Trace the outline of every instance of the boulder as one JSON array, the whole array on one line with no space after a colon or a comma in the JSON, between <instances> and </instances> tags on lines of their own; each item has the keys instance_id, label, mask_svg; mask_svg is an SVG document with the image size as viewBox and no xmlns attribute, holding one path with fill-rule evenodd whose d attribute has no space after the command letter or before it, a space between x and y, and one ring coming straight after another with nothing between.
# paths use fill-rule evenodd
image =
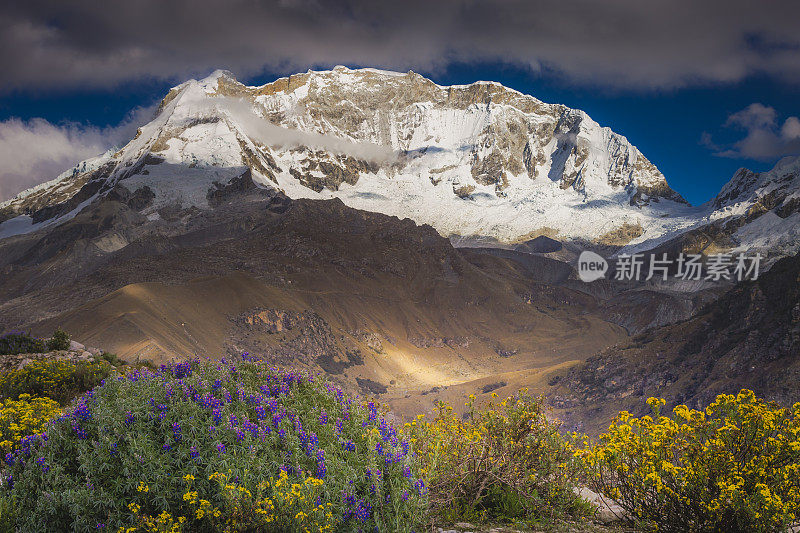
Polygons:
<instances>
[{"instance_id":1,"label":"boulder","mask_svg":"<svg viewBox=\"0 0 800 533\"><path fill-rule=\"evenodd\" d=\"M85 346L84 345L73 340L71 340L69 350L75 352L81 352L85 350Z\"/></svg>"}]
</instances>

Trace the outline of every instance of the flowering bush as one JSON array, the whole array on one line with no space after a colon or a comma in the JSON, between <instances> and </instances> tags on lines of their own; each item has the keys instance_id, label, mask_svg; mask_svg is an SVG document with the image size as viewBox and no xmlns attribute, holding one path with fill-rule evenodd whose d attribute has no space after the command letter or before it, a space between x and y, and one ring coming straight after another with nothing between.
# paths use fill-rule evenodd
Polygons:
<instances>
[{"instance_id":1,"label":"flowering bush","mask_svg":"<svg viewBox=\"0 0 800 533\"><path fill-rule=\"evenodd\" d=\"M756 398L752 391L743 390L737 395L720 395L704 412L677 406L669 417L659 412L665 401L653 397L648 400L654 415L635 418L625 411L620 414L597 443L577 452L587 463L592 488L617 500L627 513L656 527L659 531L728 532L780 532L800 517L800 403L787 410Z\"/></svg>"},{"instance_id":2,"label":"flowering bush","mask_svg":"<svg viewBox=\"0 0 800 533\"><path fill-rule=\"evenodd\" d=\"M11 355L25 353L40 353L50 350L68 350L70 346L70 337L64 330L58 327L51 338L46 340L40 339L20 331L13 331L0 337L0 355Z\"/></svg>"},{"instance_id":3,"label":"flowering bush","mask_svg":"<svg viewBox=\"0 0 800 533\"><path fill-rule=\"evenodd\" d=\"M429 482L431 512L444 521L550 518L567 514L581 514L585 508L572 490L578 468L568 443L560 436L557 423L548 421L539 400L524 390L515 396L504 399L497 405L491 402L481 410L475 408L473 395L467 404L469 411L465 419L455 415L451 406L440 403L433 422L427 422L421 417L407 425L423 462Z\"/></svg>"},{"instance_id":4,"label":"flowering bush","mask_svg":"<svg viewBox=\"0 0 800 533\"><path fill-rule=\"evenodd\" d=\"M297 531L356 530L407 531L421 519L426 490L420 480L410 443L402 439L373 403L362 404L314 376L278 370L247 356L233 361L193 361L161 367L154 371L139 368L123 376L114 375L79 399L43 433L22 440L16 450L7 456L8 466L0 497L13 500L18 531L41 531L56 523L71 524L75 532L104 528L127 531L245 531L268 530Z\"/></svg>"},{"instance_id":5,"label":"flowering bush","mask_svg":"<svg viewBox=\"0 0 800 533\"><path fill-rule=\"evenodd\" d=\"M0 355L11 355L23 353L40 353L46 351L46 343L41 339L36 338L19 331L15 331L0 337Z\"/></svg>"},{"instance_id":6,"label":"flowering bush","mask_svg":"<svg viewBox=\"0 0 800 533\"><path fill-rule=\"evenodd\" d=\"M190 517L205 521L213 531L225 531L234 528L240 530L261 526L272 530L289 531L299 529L318 531L331 531L338 524L333 512L334 505L331 501L323 502L325 481L309 474L294 483L285 470L281 470L279 476L257 483L255 494L245 487L230 480L228 475L217 472L210 475L209 480L215 480L219 485L224 503L223 508L234 511L226 512L215 506L194 488L195 477L188 474L183 477L187 486L182 498L194 509ZM132 502L127 508L138 518L139 527L145 531L180 531L188 519L184 516L174 517L166 511L155 517L141 514L141 506ZM149 486L140 483L139 492L149 492ZM140 529L135 526L125 529L132 532Z\"/></svg>"},{"instance_id":7,"label":"flowering bush","mask_svg":"<svg viewBox=\"0 0 800 533\"><path fill-rule=\"evenodd\" d=\"M7 399L0 404L0 447L4 453L10 452L19 442L22 438L42 431L47 421L60 415L62 409L58 403L48 398L32 398L27 394L21 394L18 400Z\"/></svg>"},{"instance_id":8,"label":"flowering bush","mask_svg":"<svg viewBox=\"0 0 800 533\"><path fill-rule=\"evenodd\" d=\"M29 394L35 396L45 396L53 399L65 405L74 398L97 385L110 374L112 367L106 361L84 362L72 362L64 360L40 360L29 364L20 369L10 370L0 373L0 398L15 398L21 394Z\"/></svg>"}]
</instances>

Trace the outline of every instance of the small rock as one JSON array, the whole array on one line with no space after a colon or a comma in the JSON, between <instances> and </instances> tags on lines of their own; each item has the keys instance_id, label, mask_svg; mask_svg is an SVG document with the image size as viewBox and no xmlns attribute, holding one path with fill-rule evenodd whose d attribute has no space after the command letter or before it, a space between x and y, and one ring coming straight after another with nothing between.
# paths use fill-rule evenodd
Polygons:
<instances>
[{"instance_id":1,"label":"small rock","mask_svg":"<svg viewBox=\"0 0 800 533\"><path fill-rule=\"evenodd\" d=\"M97 348L88 348L87 350L94 356L101 356L103 352L103 351Z\"/></svg>"},{"instance_id":2,"label":"small rock","mask_svg":"<svg viewBox=\"0 0 800 533\"><path fill-rule=\"evenodd\" d=\"M576 491L579 496L588 501L597 507L597 519L602 523L608 523L620 520L626 516L625 512L618 503L613 500L595 492L586 487L582 487Z\"/></svg>"},{"instance_id":3,"label":"small rock","mask_svg":"<svg viewBox=\"0 0 800 533\"><path fill-rule=\"evenodd\" d=\"M81 352L85 350L85 346L84 345L73 340L71 340L69 350L72 351L77 352Z\"/></svg>"}]
</instances>

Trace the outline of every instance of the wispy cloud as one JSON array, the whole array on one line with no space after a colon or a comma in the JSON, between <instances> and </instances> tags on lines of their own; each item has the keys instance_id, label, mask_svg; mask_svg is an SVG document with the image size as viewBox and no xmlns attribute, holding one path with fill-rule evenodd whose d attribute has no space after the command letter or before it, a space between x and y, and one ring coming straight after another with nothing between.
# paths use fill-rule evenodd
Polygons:
<instances>
[{"instance_id":1,"label":"wispy cloud","mask_svg":"<svg viewBox=\"0 0 800 533\"><path fill-rule=\"evenodd\" d=\"M729 145L720 145L714 142L711 135L705 131L700 142L713 150L716 155L721 157L751 159L763 161L770 161L786 155L800 155L800 118L793 116L788 117L781 123L778 118L778 113L774 108L758 103L753 103L748 107L729 116L724 126L738 129L744 132L744 137Z\"/></svg>"},{"instance_id":2,"label":"wispy cloud","mask_svg":"<svg viewBox=\"0 0 800 533\"><path fill-rule=\"evenodd\" d=\"M10 198L24 190L55 177L80 161L99 154L116 145L131 140L138 126L152 117L154 107L142 107L134 110L118 125L102 128L74 123L54 124L38 117L27 121L13 118L0 122L0 201Z\"/></svg>"},{"instance_id":3,"label":"wispy cloud","mask_svg":"<svg viewBox=\"0 0 800 533\"><path fill-rule=\"evenodd\" d=\"M252 139L266 145L273 147L305 147L347 155L370 161L383 162L394 160L397 156L391 146L383 146L372 143L358 142L330 135L302 131L298 129L279 126L272 123L257 114L252 104L241 99L226 97L216 97L208 100L208 105L224 110L243 129L245 134Z\"/></svg>"}]
</instances>

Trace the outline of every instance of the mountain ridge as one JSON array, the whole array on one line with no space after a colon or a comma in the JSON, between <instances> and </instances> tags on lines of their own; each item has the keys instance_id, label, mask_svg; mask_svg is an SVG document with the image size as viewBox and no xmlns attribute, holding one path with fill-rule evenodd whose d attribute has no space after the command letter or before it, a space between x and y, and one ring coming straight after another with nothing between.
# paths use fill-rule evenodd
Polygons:
<instances>
[{"instance_id":1,"label":"mountain ridge","mask_svg":"<svg viewBox=\"0 0 800 533\"><path fill-rule=\"evenodd\" d=\"M328 71L310 71L285 77L260 86L243 86L230 72L220 70L201 80L190 80L171 89L159 105L154 120L138 129L137 136L121 149L87 160L57 179L0 204L0 238L52 224L118 186L150 197L141 211L152 218L168 206L207 208L209 192L234 180L248 168L258 186L278 189L293 198L340 199L350 207L408 218L432 226L443 236L484 236L508 243L543 234L558 238L633 247L652 246L686 232L741 214L720 200L729 183L714 201L694 208L672 189L658 169L626 138L594 122L585 112L545 102L490 81L444 87L418 74L338 67Z\"/></svg>"}]
</instances>

